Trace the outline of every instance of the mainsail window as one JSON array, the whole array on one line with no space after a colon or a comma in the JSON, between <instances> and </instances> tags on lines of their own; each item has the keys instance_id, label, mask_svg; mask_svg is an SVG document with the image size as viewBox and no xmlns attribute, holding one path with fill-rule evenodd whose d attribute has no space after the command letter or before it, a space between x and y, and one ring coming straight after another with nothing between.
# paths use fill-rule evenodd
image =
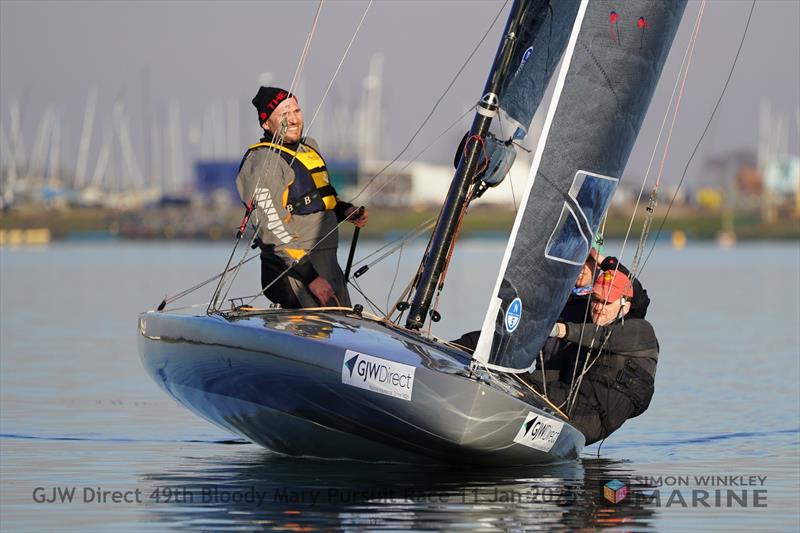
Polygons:
<instances>
[{"instance_id":1,"label":"mainsail window","mask_svg":"<svg viewBox=\"0 0 800 533\"><path fill-rule=\"evenodd\" d=\"M545 249L545 256L550 259L574 265L581 265L588 255L591 242L599 227L601 221L608 208L615 189L618 182L617 178L588 173L584 171L578 171L565 201L558 221Z\"/></svg>"}]
</instances>

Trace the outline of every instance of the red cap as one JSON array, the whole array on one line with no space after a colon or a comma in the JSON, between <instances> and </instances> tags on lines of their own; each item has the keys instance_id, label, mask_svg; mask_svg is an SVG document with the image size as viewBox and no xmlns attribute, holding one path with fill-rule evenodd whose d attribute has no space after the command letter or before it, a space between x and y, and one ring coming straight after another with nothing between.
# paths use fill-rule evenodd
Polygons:
<instances>
[{"instance_id":1,"label":"red cap","mask_svg":"<svg viewBox=\"0 0 800 533\"><path fill-rule=\"evenodd\" d=\"M610 270L601 273L595 281L592 290L593 295L607 302L614 302L624 296L630 299L633 295L633 288L630 279L624 273L617 271Z\"/></svg>"}]
</instances>

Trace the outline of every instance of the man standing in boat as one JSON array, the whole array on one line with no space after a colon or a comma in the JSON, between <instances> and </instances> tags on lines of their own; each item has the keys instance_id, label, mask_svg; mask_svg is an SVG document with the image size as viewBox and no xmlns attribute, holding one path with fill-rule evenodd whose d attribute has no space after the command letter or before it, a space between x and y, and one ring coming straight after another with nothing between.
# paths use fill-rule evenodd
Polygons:
<instances>
[{"instance_id":1,"label":"man standing in boat","mask_svg":"<svg viewBox=\"0 0 800 533\"><path fill-rule=\"evenodd\" d=\"M574 345L579 350L563 350L550 359L544 372L537 368L530 376L535 387L557 405L563 404L567 400L574 375L579 377L583 369L587 369L580 382L574 407L570 415L571 422L584 433L587 445L605 438L618 428L628 419L639 415L647 409L653 394L659 347L652 325L646 319L629 317L634 292L630 279L620 271L609 270L602 273L593 283L591 297L591 324L556 322L550 335ZM572 371L577 364L577 372Z\"/></svg>"},{"instance_id":2,"label":"man standing in boat","mask_svg":"<svg viewBox=\"0 0 800 533\"><path fill-rule=\"evenodd\" d=\"M346 219L360 228L367 224L368 212L339 199L329 179L325 164L315 140L303 137L304 118L295 96L287 91L276 87L260 87L252 102L258 113L259 126L264 130L263 138L245 152L236 181L237 189L242 200L257 216L259 231L256 241L261 250L261 285L267 298L285 308L351 305L343 273L337 261L338 223Z\"/></svg>"}]
</instances>

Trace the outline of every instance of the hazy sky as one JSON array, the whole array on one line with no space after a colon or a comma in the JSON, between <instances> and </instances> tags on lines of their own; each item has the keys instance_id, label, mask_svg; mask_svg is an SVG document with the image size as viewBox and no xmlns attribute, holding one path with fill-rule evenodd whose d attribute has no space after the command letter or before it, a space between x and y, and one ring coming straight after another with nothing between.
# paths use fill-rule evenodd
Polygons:
<instances>
[{"instance_id":1,"label":"hazy sky","mask_svg":"<svg viewBox=\"0 0 800 533\"><path fill-rule=\"evenodd\" d=\"M257 89L259 72L273 72L275 84L288 86L317 8L317 2L239 1L0 1L0 121L7 137L10 98L21 100L26 148L30 151L36 127L46 106L54 105L63 122L63 158L68 166L74 164L87 94L91 86L99 89L97 122L108 119L115 99L122 97L131 116L133 140L141 162L144 152L143 122L146 86L158 121L164 120L167 102L179 102L187 138L192 126L198 127L208 106L235 98L240 104L242 148L259 135L251 99ZM374 52L383 54L383 94L388 158L397 154L411 136L505 2L501 1L383 1L375 2L325 105L326 110L360 99L362 81ZM797 109L800 99L800 0L758 0L737 69L698 159L736 148L757 147L759 103L763 98L790 121L792 151L797 152ZM751 2L744 0L710 0L707 5L673 143L666 181L676 180L720 93L744 28ZM305 69L302 92L307 119L318 103L367 4L361 1L327 0L324 5ZM479 98L505 19L504 14L407 156L417 153ZM700 3L691 0L627 173L640 173L647 161ZM431 149L423 159L448 162L466 125L455 130ZM95 162L100 124L96 124L90 169ZM185 143L188 160L198 147Z\"/></svg>"}]
</instances>

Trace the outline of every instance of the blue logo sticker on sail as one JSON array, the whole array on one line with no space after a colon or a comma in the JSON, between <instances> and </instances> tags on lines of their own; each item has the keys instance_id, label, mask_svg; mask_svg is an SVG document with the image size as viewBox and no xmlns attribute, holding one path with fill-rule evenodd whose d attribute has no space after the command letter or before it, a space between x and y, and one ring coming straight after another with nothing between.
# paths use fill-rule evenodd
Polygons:
<instances>
[{"instance_id":1,"label":"blue logo sticker on sail","mask_svg":"<svg viewBox=\"0 0 800 533\"><path fill-rule=\"evenodd\" d=\"M511 303L508 308L505 315L505 328L510 333L516 329L520 321L522 312L522 306L520 298L515 298Z\"/></svg>"},{"instance_id":2,"label":"blue logo sticker on sail","mask_svg":"<svg viewBox=\"0 0 800 533\"><path fill-rule=\"evenodd\" d=\"M533 52L533 47L531 46L527 48L522 57L519 65L515 72L514 76L518 75L522 69L529 59Z\"/></svg>"}]
</instances>

